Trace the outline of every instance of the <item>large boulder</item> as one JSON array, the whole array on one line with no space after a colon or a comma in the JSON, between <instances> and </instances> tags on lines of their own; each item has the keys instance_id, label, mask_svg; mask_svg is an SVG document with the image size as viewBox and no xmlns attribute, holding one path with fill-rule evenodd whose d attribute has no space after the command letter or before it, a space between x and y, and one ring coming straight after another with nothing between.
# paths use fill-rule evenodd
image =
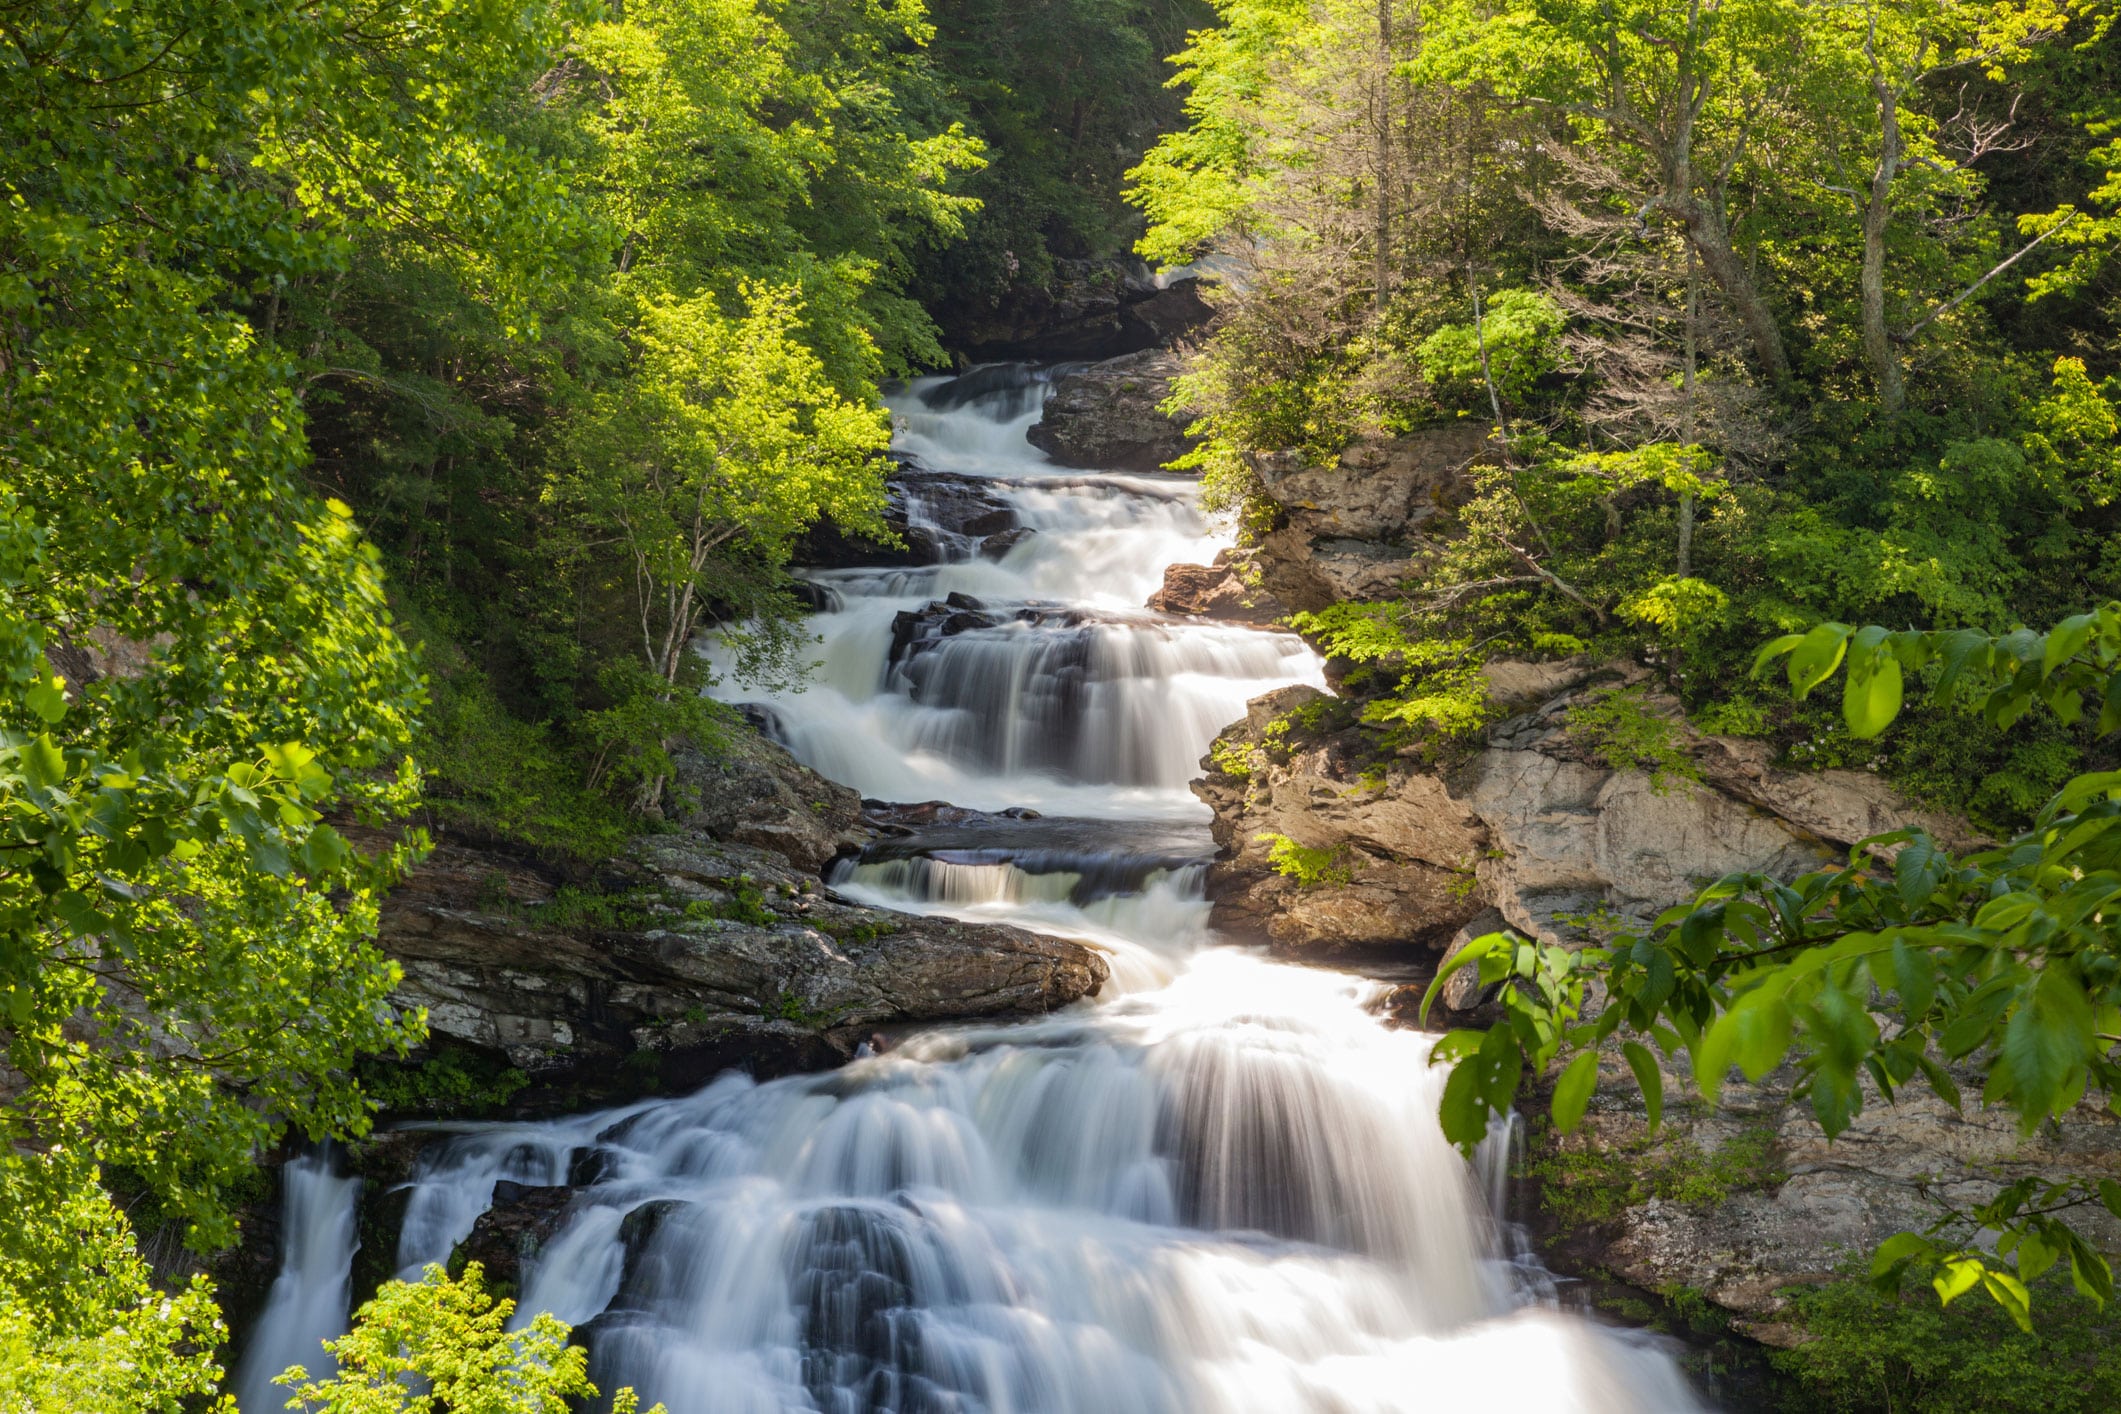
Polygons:
<instances>
[{"instance_id":1,"label":"large boulder","mask_svg":"<svg viewBox=\"0 0 2121 1414\"><path fill-rule=\"evenodd\" d=\"M1174 417L1160 410L1181 367L1177 356L1163 349L1152 349L1093 364L1057 380L1045 404L1041 418L1028 430L1028 439L1062 465L1097 470L1154 472L1187 451L1186 417Z\"/></svg>"},{"instance_id":2,"label":"large boulder","mask_svg":"<svg viewBox=\"0 0 2121 1414\"><path fill-rule=\"evenodd\" d=\"M835 857L859 847L866 835L862 828L860 795L795 761L784 749L750 729L731 729L711 752L686 748L675 752L674 820L688 832L775 852L797 869L817 872Z\"/></svg>"},{"instance_id":3,"label":"large boulder","mask_svg":"<svg viewBox=\"0 0 2121 1414\"><path fill-rule=\"evenodd\" d=\"M1263 938L1286 952L1305 953L1438 946L1480 910L1473 870L1487 840L1478 819L1452 799L1442 780L1394 759L1369 755L1373 736L1334 718L1335 702L1313 688L1292 686L1261 698L1215 742L1193 791L1215 811L1211 829L1223 853L1211 870L1212 923L1233 935ZM1277 865L1272 855L1285 838L1314 865L1309 871Z\"/></svg>"},{"instance_id":4,"label":"large boulder","mask_svg":"<svg viewBox=\"0 0 2121 1414\"><path fill-rule=\"evenodd\" d=\"M1253 455L1248 462L1263 492L1281 508L1281 525L1262 539L1255 552L1263 587L1294 610L1316 610L1338 601L1387 595L1414 573L1433 549L1428 534L1431 523L1471 498L1470 467L1495 454L1485 427L1468 421L1431 426L1403 436L1358 438L1330 465L1320 465L1293 451Z\"/></svg>"},{"instance_id":5,"label":"large boulder","mask_svg":"<svg viewBox=\"0 0 2121 1414\"><path fill-rule=\"evenodd\" d=\"M1242 623L1267 624L1281 620L1288 610L1267 591L1247 582L1248 561L1243 561L1227 548L1209 565L1181 563L1167 567L1162 587L1147 600L1147 607L1162 613Z\"/></svg>"}]
</instances>

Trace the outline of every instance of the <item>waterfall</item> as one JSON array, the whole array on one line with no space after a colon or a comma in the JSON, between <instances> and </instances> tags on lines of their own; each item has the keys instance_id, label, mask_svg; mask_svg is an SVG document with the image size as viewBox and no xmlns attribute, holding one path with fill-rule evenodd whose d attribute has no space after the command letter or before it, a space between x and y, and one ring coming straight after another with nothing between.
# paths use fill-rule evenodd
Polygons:
<instances>
[{"instance_id":1,"label":"waterfall","mask_svg":"<svg viewBox=\"0 0 2121 1414\"><path fill-rule=\"evenodd\" d=\"M328 1378L337 1366L321 1344L344 1333L348 1323L352 1263L358 1246L355 1208L362 1180L337 1173L334 1152L322 1145L282 1166L282 1259L263 1313L247 1343L234 1386L241 1414L262 1414L283 1409L293 1392L272 1382L288 1366L302 1364L315 1379Z\"/></svg>"},{"instance_id":2,"label":"waterfall","mask_svg":"<svg viewBox=\"0 0 2121 1414\"><path fill-rule=\"evenodd\" d=\"M1172 619L1139 608L1171 562L1208 560L1222 544L1181 478L1100 476L1052 466L1023 440L1047 388L1037 371L999 369L914 384L893 398L900 448L936 471L981 474L1021 534L990 556L967 535L933 537L961 557L931 567L818 571L818 673L762 705L799 758L872 796L1011 812L916 829L835 867L830 886L871 905L1014 924L1084 941L1110 954L1114 979L1098 1002L1031 1021L933 1028L830 1073L768 1081L726 1073L695 1095L554 1121L456 1126L429 1146L416 1169L396 1259L406 1272L449 1257L506 1182L573 1187L567 1212L522 1279L522 1312L548 1310L576 1326L600 1388L630 1385L674 1414L1352 1414L1454 1406L1625 1414L1699 1407L1673 1363L1651 1343L1568 1314L1499 1209L1510 1135L1500 1131L1478 1171L1442 1138L1430 1037L1384 1025L1382 985L1217 945L1207 923L1208 813L1185 788L1212 736L1261 691L1320 678L1318 660L1292 635ZM941 504L907 495L909 524Z\"/></svg>"}]
</instances>

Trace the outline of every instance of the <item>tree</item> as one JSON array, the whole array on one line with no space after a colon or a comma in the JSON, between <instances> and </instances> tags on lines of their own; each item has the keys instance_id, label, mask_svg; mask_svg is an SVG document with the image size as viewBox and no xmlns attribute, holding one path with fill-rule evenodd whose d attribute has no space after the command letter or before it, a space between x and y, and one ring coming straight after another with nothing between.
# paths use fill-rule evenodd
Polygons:
<instances>
[{"instance_id":1,"label":"tree","mask_svg":"<svg viewBox=\"0 0 2121 1414\"><path fill-rule=\"evenodd\" d=\"M1894 328L1887 296L1888 229L1897 215L1945 210L1973 195L1979 185L1973 164L2002 146L2011 125L2007 117L1984 117L1961 89L1959 112L1941 117L1918 101L1921 91L1954 74L2002 76L2003 66L2023 61L2035 46L2059 36L2071 15L2067 4L2049 0L1986 4L1941 0L1886 5L1870 0L1860 6L1820 10L1807 48L1816 65L1807 104L1833 180L1820 179L1821 186L1850 200L1861 223L1859 302L1863 351L1883 410L1897 415L1907 401L1899 346L2017 260L1996 264L1956 298Z\"/></svg>"},{"instance_id":2,"label":"tree","mask_svg":"<svg viewBox=\"0 0 2121 1414\"><path fill-rule=\"evenodd\" d=\"M1446 967L1478 966L1483 983L1501 984L1507 1019L1485 1032L1453 1031L1437 1054L1458 1061L1442 1099L1445 1132L1469 1149L1532 1072L1560 1063L1551 1108L1558 1129L1574 1129L1596 1084L1598 1046L1616 1036L1658 1123L1663 1083L1651 1049L1688 1055L1697 1088L1712 1103L1732 1066L1758 1082L1794 1056L1798 1094L1831 1139L1868 1103L1867 1084L1889 1103L1902 1087L1922 1083L1955 1107L1963 1102L1956 1073L1978 1079L1981 1103L2011 1108L2028 1134L2095 1095L2112 1107L2121 1088L2121 771L2074 778L2027 830L2002 845L1955 858L1919 829L1897 831L1857 844L1845 865L1785 882L1753 874L1725 877L1644 933L1575 952L1492 934ZM2121 604L2109 604L2045 632L1901 631L1829 623L1767 644L1758 665L1785 660L1792 691L1801 698L1845 668L1844 717L1855 736L1876 736L1900 715L1908 673L1934 671L1937 701L1974 703L2000 728L2043 705L2066 725L2093 715L2100 733L2121 730ZM1880 1245L1872 1269L1888 1285L1918 1262L1935 1268L1934 1287L1946 1302L1979 1286L2029 1328L2031 1282L2062 1261L2079 1290L2101 1304L2113 1294L2111 1266L2068 1222L2069 1212L2095 1203L2121 1217L2121 1183L2024 1179L2005 1185L1988 1201Z\"/></svg>"},{"instance_id":3,"label":"tree","mask_svg":"<svg viewBox=\"0 0 2121 1414\"><path fill-rule=\"evenodd\" d=\"M418 836L366 857L336 827L401 816L420 783L407 755L423 688L385 602L378 559L343 504L313 495L294 363L270 342L288 291L342 270L351 232L373 222L421 223L439 241L481 224L490 244L538 223L552 186L454 115L551 38L551 6L483 0L455 8L439 31L426 4L299 7L276 0L118 0L90 6L32 1L6 16L10 60L0 79L0 596L0 1034L9 1070L0 1159L12 1219L0 1242L0 1337L16 1383L73 1407L172 1407L212 1379L213 1308L202 1284L165 1296L152 1290L110 1189L207 1249L231 1238L226 1193L290 1125L310 1135L362 1133L370 1111L347 1074L357 1055L404 1049L422 1026L386 1005L398 971L372 944L379 893L418 848Z\"/></svg>"},{"instance_id":4,"label":"tree","mask_svg":"<svg viewBox=\"0 0 2121 1414\"><path fill-rule=\"evenodd\" d=\"M1571 139L1606 154L1610 171L1624 183L1637 225L1669 223L1677 228L1747 329L1760 372L1786 392L1792 375L1782 331L1733 235L1732 192L1776 130L1804 60L1800 8L1777 0L1643 0L1629 4L1513 5L1494 15L1478 5L1450 5L1429 18L1419 73L1436 81L1486 84L1504 99L1561 121Z\"/></svg>"},{"instance_id":5,"label":"tree","mask_svg":"<svg viewBox=\"0 0 2121 1414\"><path fill-rule=\"evenodd\" d=\"M337 1359L338 1371L326 1380L313 1381L302 1366L292 1367L276 1381L295 1390L286 1407L303 1414L566 1414L599 1394L587 1376L587 1351L568 1342L569 1326L546 1312L511 1330L515 1302L489 1295L480 1265L472 1262L457 1279L431 1264L418 1282L390 1281L357 1314L351 1332L324 1347ZM639 1403L630 1387L613 1393L611 1414L635 1414ZM660 1403L647 1414L664 1414Z\"/></svg>"},{"instance_id":6,"label":"tree","mask_svg":"<svg viewBox=\"0 0 2121 1414\"><path fill-rule=\"evenodd\" d=\"M592 527L609 529L630 560L642 658L655 703L669 708L698 693L693 640L712 611L736 621L773 610L777 579L795 536L822 517L870 535L884 535L881 457L890 433L881 411L838 395L819 357L802 342L801 306L793 289L753 286L743 290L741 316L726 316L712 293L683 301L667 295L642 308L638 330L639 360L634 380L600 399L584 429L575 465L553 493L584 513ZM634 766L644 808L655 803L667 768L660 738Z\"/></svg>"}]
</instances>

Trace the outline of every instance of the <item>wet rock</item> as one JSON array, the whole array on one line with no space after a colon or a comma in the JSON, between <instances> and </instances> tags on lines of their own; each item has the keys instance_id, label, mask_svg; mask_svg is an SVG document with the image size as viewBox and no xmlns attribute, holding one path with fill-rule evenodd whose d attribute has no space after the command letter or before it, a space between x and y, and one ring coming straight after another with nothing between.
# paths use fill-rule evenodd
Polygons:
<instances>
[{"instance_id":1,"label":"wet rock","mask_svg":"<svg viewBox=\"0 0 2121 1414\"><path fill-rule=\"evenodd\" d=\"M989 535L980 542L978 553L982 558L1000 561L1012 550L1034 536L1036 532L1028 527L1019 527Z\"/></svg>"},{"instance_id":2,"label":"wet rock","mask_svg":"<svg viewBox=\"0 0 2121 1414\"><path fill-rule=\"evenodd\" d=\"M1029 429L1028 439L1062 465L1099 470L1154 472L1186 453L1190 443L1183 430L1189 418L1160 411L1181 368L1178 356L1160 347L1097 363L1056 380L1039 421Z\"/></svg>"},{"instance_id":3,"label":"wet rock","mask_svg":"<svg viewBox=\"0 0 2121 1414\"><path fill-rule=\"evenodd\" d=\"M489 1285L517 1291L536 1257L566 1223L574 1191L568 1186L529 1186L504 1180L495 1185L492 1204L477 1220L469 1236L458 1247L451 1264L475 1262L481 1264Z\"/></svg>"},{"instance_id":4,"label":"wet rock","mask_svg":"<svg viewBox=\"0 0 2121 1414\"><path fill-rule=\"evenodd\" d=\"M1245 583L1245 563L1227 549L1219 553L1212 565L1176 564L1166 569L1163 586L1147 600L1147 607L1165 613L1243 623L1269 624L1281 619L1288 610L1266 590Z\"/></svg>"},{"instance_id":5,"label":"wet rock","mask_svg":"<svg viewBox=\"0 0 2121 1414\"><path fill-rule=\"evenodd\" d=\"M815 527L796 545L794 562L817 570L929 565L967 561L985 552L988 543L1014 534L1019 541L1030 533L1019 526L1015 509L987 478L930 470L904 459L887 479L885 521L900 541L892 545L848 533L826 523Z\"/></svg>"},{"instance_id":6,"label":"wet rock","mask_svg":"<svg viewBox=\"0 0 2121 1414\"><path fill-rule=\"evenodd\" d=\"M940 801L897 803L866 799L862 802L864 823L873 830L886 835L895 835L939 827L959 827L1005 821L1034 821L1043 818L1040 811L1027 807L1010 807L997 811L984 811Z\"/></svg>"}]
</instances>

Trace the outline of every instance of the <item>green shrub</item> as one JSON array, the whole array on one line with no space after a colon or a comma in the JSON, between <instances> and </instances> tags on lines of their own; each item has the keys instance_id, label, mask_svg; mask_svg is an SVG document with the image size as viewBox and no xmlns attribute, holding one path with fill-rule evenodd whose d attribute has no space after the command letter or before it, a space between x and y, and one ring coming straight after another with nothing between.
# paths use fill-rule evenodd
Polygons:
<instances>
[{"instance_id":1,"label":"green shrub","mask_svg":"<svg viewBox=\"0 0 2121 1414\"><path fill-rule=\"evenodd\" d=\"M1352 870L1344 863L1345 849L1330 850L1303 846L1284 834L1261 832L1254 839L1270 843L1268 859L1271 866L1282 876L1293 880L1305 889L1331 884L1337 885L1352 882Z\"/></svg>"},{"instance_id":2,"label":"green shrub","mask_svg":"<svg viewBox=\"0 0 2121 1414\"><path fill-rule=\"evenodd\" d=\"M1569 709L1567 716L1569 731L1603 764L1614 771L1640 771L1648 773L1652 789L1663 795L1671 779L1699 780L1699 770L1686 754L1681 727L1649 709L1645 688L1633 687L1606 691Z\"/></svg>"},{"instance_id":3,"label":"green shrub","mask_svg":"<svg viewBox=\"0 0 2121 1414\"><path fill-rule=\"evenodd\" d=\"M2036 1284L2035 1307L2039 1314L2032 1334L2021 1333L1996 1303L1968 1297L1942 1308L1924 1283L1901 1296L1885 1296L1860 1280L1840 1282L1794 1295L1791 1318L1810 1334L1810 1342L1772 1357L1774 1365L1802 1391L1787 1407L1837 1414L1912 1411L1934 1414L2099 1414L2121 1408L2121 1319L2075 1294L2064 1279Z\"/></svg>"},{"instance_id":4,"label":"green shrub","mask_svg":"<svg viewBox=\"0 0 2121 1414\"><path fill-rule=\"evenodd\" d=\"M529 1085L528 1076L495 1056L439 1042L428 1060L403 1064L381 1058L364 1059L355 1069L364 1093L383 1113L428 1118L483 1118L501 1113L517 1093Z\"/></svg>"}]
</instances>

